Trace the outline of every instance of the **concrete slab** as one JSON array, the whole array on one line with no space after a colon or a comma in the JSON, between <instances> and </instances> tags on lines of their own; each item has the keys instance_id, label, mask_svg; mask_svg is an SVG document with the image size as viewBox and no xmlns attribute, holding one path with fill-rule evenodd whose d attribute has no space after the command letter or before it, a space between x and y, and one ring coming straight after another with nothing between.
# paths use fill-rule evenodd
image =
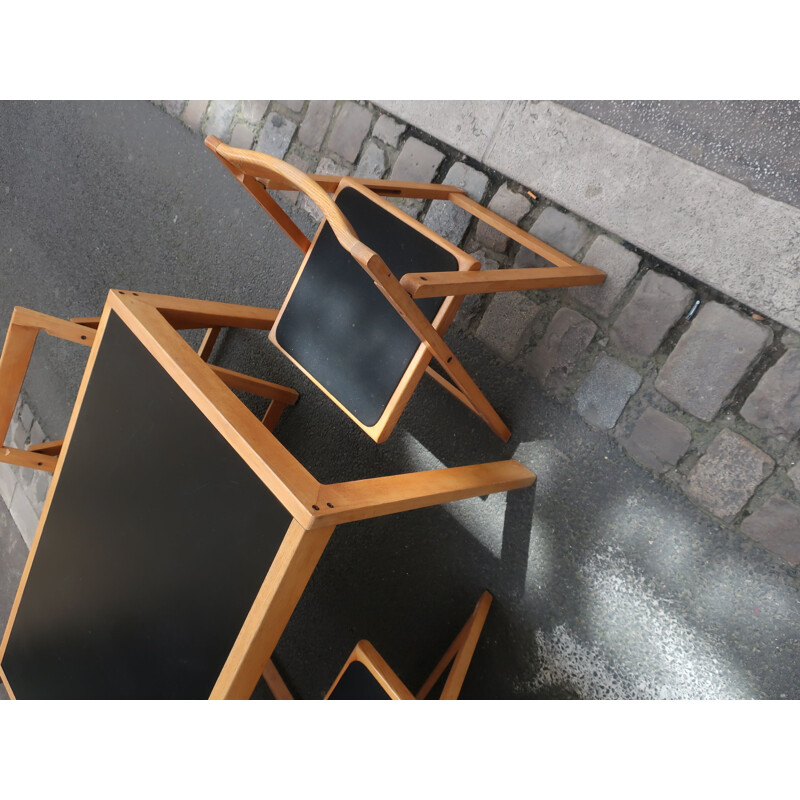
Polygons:
<instances>
[{"instance_id":1,"label":"concrete slab","mask_svg":"<svg viewBox=\"0 0 800 800\"><path fill-rule=\"evenodd\" d=\"M374 101L387 110L497 170L703 282L795 330L800 330L800 248L800 209L758 194L744 185L551 101L434 102Z\"/></svg>"},{"instance_id":2,"label":"concrete slab","mask_svg":"<svg viewBox=\"0 0 800 800\"><path fill-rule=\"evenodd\" d=\"M510 105L510 101L408 101L384 100L373 102L400 118L433 135L450 145L479 159L492 143L502 120Z\"/></svg>"},{"instance_id":3,"label":"concrete slab","mask_svg":"<svg viewBox=\"0 0 800 800\"><path fill-rule=\"evenodd\" d=\"M760 194L800 207L800 100L771 101L755 100L742 101L652 100L620 101L561 101L561 104L699 165L744 184Z\"/></svg>"}]
</instances>

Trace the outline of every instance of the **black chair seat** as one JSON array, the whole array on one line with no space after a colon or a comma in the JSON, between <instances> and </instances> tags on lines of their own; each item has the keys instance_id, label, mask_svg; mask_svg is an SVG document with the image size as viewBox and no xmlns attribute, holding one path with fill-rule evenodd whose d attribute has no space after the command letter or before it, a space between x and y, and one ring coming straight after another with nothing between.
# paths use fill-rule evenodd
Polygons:
<instances>
[{"instance_id":1,"label":"black chair seat","mask_svg":"<svg viewBox=\"0 0 800 800\"><path fill-rule=\"evenodd\" d=\"M295 286L285 302L280 320L273 330L276 343L366 427L378 422L421 343L362 268L342 247L327 222L323 226ZM455 256L353 188L347 187L338 194L336 201L362 242L380 255L397 278L408 272L457 270L458 264ZM444 301L440 297L418 301L418 305L431 322Z\"/></svg>"}]
</instances>

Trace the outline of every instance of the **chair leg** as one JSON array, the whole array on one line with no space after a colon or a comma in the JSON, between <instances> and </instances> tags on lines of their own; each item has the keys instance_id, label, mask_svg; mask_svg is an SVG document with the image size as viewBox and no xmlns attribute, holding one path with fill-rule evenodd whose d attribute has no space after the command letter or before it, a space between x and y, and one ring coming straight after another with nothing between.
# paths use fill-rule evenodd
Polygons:
<instances>
[{"instance_id":1,"label":"chair leg","mask_svg":"<svg viewBox=\"0 0 800 800\"><path fill-rule=\"evenodd\" d=\"M463 392L462 392L449 381L442 376L431 367L429 366L425 369L425 374L434 379L434 381L444 388L470 410L474 413L480 416L474 406Z\"/></svg>"},{"instance_id":2,"label":"chair leg","mask_svg":"<svg viewBox=\"0 0 800 800\"><path fill-rule=\"evenodd\" d=\"M221 330L220 326L214 326L208 328L201 344L198 349L198 353L203 361L208 361L214 346Z\"/></svg>"},{"instance_id":3,"label":"chair leg","mask_svg":"<svg viewBox=\"0 0 800 800\"><path fill-rule=\"evenodd\" d=\"M438 383L450 391L488 425L495 434L504 441L508 441L511 436L511 432L500 416L460 362L452 354L446 359L441 357L434 352L438 362L448 374L455 384L454 388L458 390L463 394L463 398L449 387L446 381L436 378ZM431 339L427 343L431 350ZM439 337L440 341L444 344L443 340Z\"/></svg>"},{"instance_id":4,"label":"chair leg","mask_svg":"<svg viewBox=\"0 0 800 800\"><path fill-rule=\"evenodd\" d=\"M293 700L294 698L284 681L272 659L270 658L267 663L262 675L273 696L277 700Z\"/></svg>"},{"instance_id":5,"label":"chair leg","mask_svg":"<svg viewBox=\"0 0 800 800\"><path fill-rule=\"evenodd\" d=\"M273 432L279 418L286 406L286 404L274 399L270 403L262 420L262 424L269 430Z\"/></svg>"},{"instance_id":6,"label":"chair leg","mask_svg":"<svg viewBox=\"0 0 800 800\"><path fill-rule=\"evenodd\" d=\"M361 640L353 650L323 699L329 699L347 670L354 661L358 661L365 666L391 699L398 700L410 700L415 698L388 664L369 641Z\"/></svg>"},{"instance_id":7,"label":"chair leg","mask_svg":"<svg viewBox=\"0 0 800 800\"><path fill-rule=\"evenodd\" d=\"M416 695L416 699L425 699L450 663L453 663L439 699L457 699L461 689L478 640L486 619L492 600L492 596L488 591L484 591L469 619Z\"/></svg>"}]
</instances>

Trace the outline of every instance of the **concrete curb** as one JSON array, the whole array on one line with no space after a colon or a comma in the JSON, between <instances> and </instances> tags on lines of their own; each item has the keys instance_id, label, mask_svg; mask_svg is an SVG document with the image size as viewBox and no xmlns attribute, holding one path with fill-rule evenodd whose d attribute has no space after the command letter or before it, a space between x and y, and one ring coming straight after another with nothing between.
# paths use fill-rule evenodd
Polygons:
<instances>
[{"instance_id":1,"label":"concrete curb","mask_svg":"<svg viewBox=\"0 0 800 800\"><path fill-rule=\"evenodd\" d=\"M758 194L739 183L551 101L374 101L378 106L556 202L719 291L799 332L800 329L800 209Z\"/></svg>"}]
</instances>

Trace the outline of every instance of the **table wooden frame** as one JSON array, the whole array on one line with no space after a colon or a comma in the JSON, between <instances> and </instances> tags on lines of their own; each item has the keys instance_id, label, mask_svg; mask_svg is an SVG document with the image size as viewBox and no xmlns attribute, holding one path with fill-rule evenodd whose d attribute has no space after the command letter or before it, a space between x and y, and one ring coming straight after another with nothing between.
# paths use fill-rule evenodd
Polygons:
<instances>
[{"instance_id":1,"label":"table wooden frame","mask_svg":"<svg viewBox=\"0 0 800 800\"><path fill-rule=\"evenodd\" d=\"M110 312L115 312L162 367L293 517L280 547L211 692L210 699L249 699L334 529L338 524L529 486L535 481L535 475L521 464L513 460L328 484L319 483L224 383L224 375L203 361L174 328L240 327L269 330L275 319L275 310L125 291L111 290L97 329L95 345L101 340ZM70 441L99 347L92 347L52 481L0 649L2 659L58 481L63 459L68 457ZM14 692L0 668L0 676L11 698ZM63 332L83 336L78 329L64 326Z\"/></svg>"},{"instance_id":2,"label":"table wooden frame","mask_svg":"<svg viewBox=\"0 0 800 800\"><path fill-rule=\"evenodd\" d=\"M43 332L60 339L91 347L94 343L100 317L73 318L68 321L63 319L21 307L14 307L0 359L0 431L5 439L32 355L38 335ZM295 404L299 395L295 390L233 371L211 365L211 369L229 386L270 400L262 422L272 431L286 406ZM30 444L26 450L4 446L0 446L0 462L53 473L63 444L63 438L39 443ZM202 360L207 361L221 329L218 325L208 328L197 352ZM181 329L180 320L176 320L177 329Z\"/></svg>"},{"instance_id":3,"label":"table wooden frame","mask_svg":"<svg viewBox=\"0 0 800 800\"><path fill-rule=\"evenodd\" d=\"M281 310L285 308L325 222L329 224L341 245L371 277L376 286L419 338L421 344L377 424L368 427L362 423L279 345L273 333L269 339L363 430L378 443L387 440L423 374L429 375L483 420L504 442L509 440L511 432L443 339L465 295L601 284L605 279L604 271L575 261L541 240L524 231L468 197L464 190L451 185L307 174L280 159L261 153L232 147L209 135L204 142L279 226L305 256ZM456 271L405 274L399 281L380 256L360 241L352 227L329 193L335 196L344 188L354 189L454 255L459 265ZM435 199L449 201L546 259L554 267L480 271L481 263L384 199L383 197ZM309 241L270 194L272 190L304 192L318 207L324 218L313 240ZM435 319L431 323L413 300L428 297L446 297ZM444 375L429 367L432 359L437 361Z\"/></svg>"}]
</instances>

